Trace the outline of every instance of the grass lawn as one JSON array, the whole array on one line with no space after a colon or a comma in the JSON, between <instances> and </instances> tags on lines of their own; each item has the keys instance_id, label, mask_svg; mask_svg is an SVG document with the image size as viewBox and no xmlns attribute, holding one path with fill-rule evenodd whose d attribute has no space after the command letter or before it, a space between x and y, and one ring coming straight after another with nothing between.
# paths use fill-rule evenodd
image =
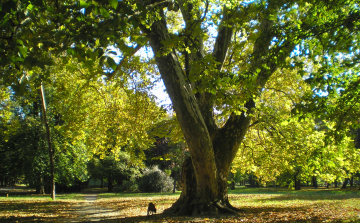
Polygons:
<instances>
[{"instance_id":1,"label":"grass lawn","mask_svg":"<svg viewBox=\"0 0 360 223\"><path fill-rule=\"evenodd\" d=\"M102 218L102 222L177 222L181 221L196 222L360 222L360 192L355 188L351 188L344 190L332 188L328 189L304 189L297 191L280 188L275 189L267 188L238 188L228 193L232 204L242 210L239 216L209 216L187 217L174 217L161 215L162 211L171 206L179 196L179 193L174 194L146 193L103 193L99 193L95 202L89 203L85 200L83 194L58 194L55 202L51 201L50 196L39 196L35 195L29 196L20 195L8 196L0 195L0 222L68 222L79 215L76 210L78 205L91 205L95 208L106 210L111 210L121 214L116 219ZM146 217L147 206L149 202L155 203L158 215Z\"/></svg>"}]
</instances>

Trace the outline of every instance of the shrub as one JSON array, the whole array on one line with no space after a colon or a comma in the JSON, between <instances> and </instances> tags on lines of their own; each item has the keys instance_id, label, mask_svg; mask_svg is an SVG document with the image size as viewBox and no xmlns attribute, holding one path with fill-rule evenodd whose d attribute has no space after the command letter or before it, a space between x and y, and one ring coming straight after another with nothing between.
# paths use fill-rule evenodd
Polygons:
<instances>
[{"instance_id":1,"label":"shrub","mask_svg":"<svg viewBox=\"0 0 360 223\"><path fill-rule=\"evenodd\" d=\"M136 181L136 178L130 178L130 180L124 180L121 185L116 188L115 191L118 192L133 192L138 191L138 187L139 187Z\"/></svg>"},{"instance_id":2,"label":"shrub","mask_svg":"<svg viewBox=\"0 0 360 223\"><path fill-rule=\"evenodd\" d=\"M164 172L157 167L159 166L154 166L150 168L146 168L143 174L143 175L139 180L139 190L143 192L171 192L172 190L173 185L173 181L171 177L170 177Z\"/></svg>"}]
</instances>

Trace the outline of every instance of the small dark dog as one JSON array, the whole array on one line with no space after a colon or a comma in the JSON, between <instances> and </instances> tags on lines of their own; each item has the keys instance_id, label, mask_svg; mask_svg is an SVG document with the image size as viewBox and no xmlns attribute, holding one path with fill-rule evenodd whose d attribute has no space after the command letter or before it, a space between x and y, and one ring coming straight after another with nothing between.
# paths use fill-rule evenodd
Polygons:
<instances>
[{"instance_id":1,"label":"small dark dog","mask_svg":"<svg viewBox=\"0 0 360 223\"><path fill-rule=\"evenodd\" d=\"M154 204L150 202L148 206L147 215L150 216L148 215L152 214L156 213L156 209Z\"/></svg>"}]
</instances>

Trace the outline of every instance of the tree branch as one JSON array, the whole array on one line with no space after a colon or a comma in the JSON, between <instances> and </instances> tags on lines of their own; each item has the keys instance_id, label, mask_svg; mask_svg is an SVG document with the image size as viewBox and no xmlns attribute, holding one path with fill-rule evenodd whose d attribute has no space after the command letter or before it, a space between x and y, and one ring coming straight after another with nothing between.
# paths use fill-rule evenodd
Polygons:
<instances>
[{"instance_id":1,"label":"tree branch","mask_svg":"<svg viewBox=\"0 0 360 223\"><path fill-rule=\"evenodd\" d=\"M190 53L185 52L185 67L188 80L190 75L196 73L190 71L195 68L191 65L203 59L203 42L202 35L198 35L202 32L201 23L205 18L208 10L209 2L210 1L206 0L206 4L204 13L202 17L200 17L200 11L198 8L194 8L191 3L184 4L184 0L178 0L180 7L186 26L184 32L185 38L185 47L190 48ZM218 129L215 122L213 115L213 103L211 98L212 94L204 92L206 93L199 93L195 94L199 107L201 114L206 125L210 136L212 138L214 137ZM199 81L192 83L188 84L194 89L201 85L201 80L197 80ZM198 18L194 20L192 18L192 14L198 15Z\"/></svg>"},{"instance_id":2,"label":"tree branch","mask_svg":"<svg viewBox=\"0 0 360 223\"><path fill-rule=\"evenodd\" d=\"M296 105L295 101L289 96L291 95L282 90L273 88L269 88L267 87L266 89L277 91L282 93L289 97L293 104L294 105Z\"/></svg>"},{"instance_id":3,"label":"tree branch","mask_svg":"<svg viewBox=\"0 0 360 223\"><path fill-rule=\"evenodd\" d=\"M110 80L111 80L120 69L125 62L131 57L139 51L143 46L144 45L138 44L130 54L125 56L120 62L117 66L117 68L112 72L108 74L106 74L106 75L109 81Z\"/></svg>"},{"instance_id":4,"label":"tree branch","mask_svg":"<svg viewBox=\"0 0 360 223\"><path fill-rule=\"evenodd\" d=\"M215 59L216 62L218 62L217 68L219 71L221 70L226 57L227 52L230 45L233 31L233 24L231 20L234 16L235 12L233 11L228 12L226 11L226 7L224 7L223 12L224 10L223 17L223 18L219 27L218 35L215 42L214 49L212 54Z\"/></svg>"}]
</instances>

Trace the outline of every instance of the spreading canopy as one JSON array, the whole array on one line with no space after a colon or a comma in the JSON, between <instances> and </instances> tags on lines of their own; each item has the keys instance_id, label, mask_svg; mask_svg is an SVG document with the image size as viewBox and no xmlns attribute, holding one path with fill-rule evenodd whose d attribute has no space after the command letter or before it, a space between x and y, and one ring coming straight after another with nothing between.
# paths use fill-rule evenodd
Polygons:
<instances>
[{"instance_id":1,"label":"spreading canopy","mask_svg":"<svg viewBox=\"0 0 360 223\"><path fill-rule=\"evenodd\" d=\"M158 0L100 1L85 0L75 1L12 1L2 4L1 45L2 82L21 92L23 88L20 80L24 75L24 69L43 68L52 63L49 54L77 57L79 61L90 66L97 61L108 69L106 75L109 80L115 77L129 78L134 70L150 68L155 64L165 85L189 149L191 159L186 161L183 172L183 190L181 198L173 207L174 212L185 214L233 210L228 201L226 179L232 162L249 127L258 121L254 114L257 101L263 92L267 82L272 79L275 72L280 69L298 69L317 95L308 94L308 99L316 99L313 103L299 102L296 112L309 111L322 107L319 115L340 114L332 111L344 108L343 117L338 119L339 126L346 124L353 125L355 121L344 118L355 113L359 96L352 89L358 89L359 27L360 13L358 3L354 0L321 1L317 0L250 1L192 0L162 1ZM152 50L154 57L143 59L137 53L142 47ZM345 100L336 100L336 93L353 104L341 104ZM325 87L329 97L320 95ZM120 63L115 63L114 57L120 57Z\"/></svg>"}]
</instances>

